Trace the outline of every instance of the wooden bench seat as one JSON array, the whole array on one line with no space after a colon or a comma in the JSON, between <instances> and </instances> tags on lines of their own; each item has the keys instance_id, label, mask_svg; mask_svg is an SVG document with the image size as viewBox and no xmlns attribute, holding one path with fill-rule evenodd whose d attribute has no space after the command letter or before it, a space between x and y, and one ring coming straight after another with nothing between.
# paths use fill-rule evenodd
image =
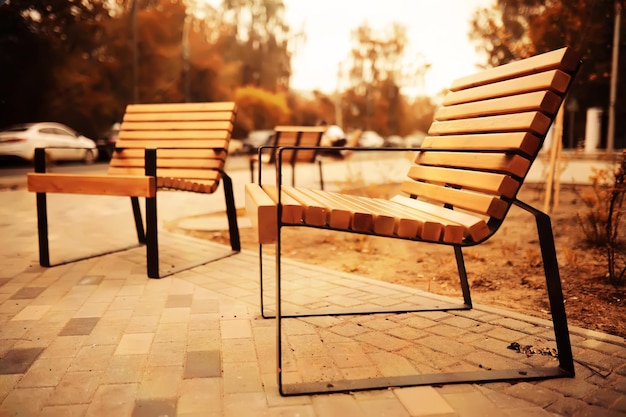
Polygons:
<instances>
[{"instance_id":1,"label":"wooden bench seat","mask_svg":"<svg viewBox=\"0 0 626 417\"><path fill-rule=\"evenodd\" d=\"M36 151L35 173L28 173L28 190L37 193L37 200L40 265L50 266L46 193L86 194L130 197L136 224L139 243L146 245L147 257L147 275L153 279L166 275L159 272L156 199L158 190L177 190L209 194L214 192L223 183L226 202L232 252L240 252L240 245L231 178L223 171L236 110L233 102L210 103L132 104L127 107L107 174L102 175L62 174L46 172L44 148ZM145 233L138 200L139 196L145 199L146 228Z\"/></svg>"},{"instance_id":2,"label":"wooden bench seat","mask_svg":"<svg viewBox=\"0 0 626 417\"><path fill-rule=\"evenodd\" d=\"M250 184L246 185L247 211L257 229L261 255L263 244L276 243L277 297L275 311L266 310L263 293L261 297L261 310L264 317L277 317L279 347L281 345L282 319L309 315L368 314L379 312L399 312L393 309L369 311L283 312L281 249L281 231L286 227L311 227L453 246L464 301L456 306L446 306L441 309L468 309L472 306L462 248L483 243L496 233L514 204L535 215L542 253L557 347L559 354L559 366L522 375L516 370L496 375L500 380L574 375L573 361L549 216L516 199L517 195L559 109L580 63L578 55L567 47L488 70L454 81L421 147L415 149L415 159L401 185L401 194L389 199L372 198L284 185L277 174L277 184ZM391 386L419 385L437 382L470 382L486 378L474 372L419 377L365 382L328 381L302 386L295 384L283 385L281 372L283 357L279 354L278 377L281 393L285 395ZM422 305L401 312L429 310ZM261 268L261 289L264 284Z\"/></svg>"}]
</instances>

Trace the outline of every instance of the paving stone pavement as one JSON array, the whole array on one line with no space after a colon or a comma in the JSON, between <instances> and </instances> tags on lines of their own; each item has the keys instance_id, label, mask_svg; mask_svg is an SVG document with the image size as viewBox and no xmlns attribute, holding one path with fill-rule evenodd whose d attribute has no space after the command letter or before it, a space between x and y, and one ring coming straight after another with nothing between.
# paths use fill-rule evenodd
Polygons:
<instances>
[{"instance_id":1,"label":"paving stone pavement","mask_svg":"<svg viewBox=\"0 0 626 417\"><path fill-rule=\"evenodd\" d=\"M532 382L467 384L384 389L341 394L281 397L277 389L275 321L260 316L259 271L258 253L246 251L157 280L146 278L144 249L140 247L51 268L39 267L37 257L35 197L23 189L0 191L0 416L172 416L316 416L323 417L344 416L626 416L626 342L621 338L570 326L577 377ZM349 378L386 376L440 369L492 368L553 363L551 356L521 354L505 347L513 341L548 348L552 346L550 322L487 306L477 306L469 311L300 318L285 320L286 344L290 347L284 374L297 381L338 375ZM129 201L112 197L49 195L51 261L119 248L134 243L134 229ZM287 308L357 307L374 304L382 307L448 301L413 289L287 260L285 264ZM162 269L229 254L227 247L163 231L160 236ZM219 189L217 195L203 196L187 193L169 193L158 201L161 224L177 219L223 209ZM236 185L246 183L248 172L232 175ZM265 259L266 276L271 277L272 259ZM268 309L272 310L271 285L265 298ZM244 203L240 185L236 197L238 205ZM393 175L393 170L385 170L385 179ZM354 165L352 175L362 175Z\"/></svg>"}]
</instances>

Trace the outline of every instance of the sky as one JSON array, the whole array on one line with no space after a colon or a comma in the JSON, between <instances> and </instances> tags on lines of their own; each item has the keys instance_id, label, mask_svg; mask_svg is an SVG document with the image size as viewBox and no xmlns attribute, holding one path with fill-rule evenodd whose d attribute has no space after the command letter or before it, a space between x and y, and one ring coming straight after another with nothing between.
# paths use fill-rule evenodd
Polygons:
<instances>
[{"instance_id":1,"label":"sky","mask_svg":"<svg viewBox=\"0 0 626 417\"><path fill-rule=\"evenodd\" d=\"M469 21L476 8L489 6L495 0L314 0L284 0L287 23L294 29L303 28L306 34L306 41L292 58L292 69L291 88L299 90L318 89L327 93L335 91L338 86L337 76L341 62L343 68L350 55L351 33L366 21L371 28L382 31L390 27L393 21L406 27L409 41L405 55L411 59L406 63L407 69L424 61L431 65L423 80L407 93L434 95L449 85L453 79L478 71L477 64L484 63L468 39Z\"/></svg>"},{"instance_id":2,"label":"sky","mask_svg":"<svg viewBox=\"0 0 626 417\"><path fill-rule=\"evenodd\" d=\"M292 69L291 88L306 91L317 89L326 93L331 93L342 88L337 76L341 65L345 70L352 44L351 33L365 22L373 29L383 31L391 27L391 23L399 23L407 29L408 43L405 52L407 69L415 68L422 63L430 63L430 69L426 72L423 81L402 92L411 95L435 95L450 85L453 80L459 77L472 74L478 70L477 65L486 62L477 53L474 46L468 39L469 23L473 13L477 8L490 6L496 0L284 0L286 23L295 31L302 29L306 35L305 43L299 47L292 59ZM203 0L217 6L222 0Z\"/></svg>"}]
</instances>

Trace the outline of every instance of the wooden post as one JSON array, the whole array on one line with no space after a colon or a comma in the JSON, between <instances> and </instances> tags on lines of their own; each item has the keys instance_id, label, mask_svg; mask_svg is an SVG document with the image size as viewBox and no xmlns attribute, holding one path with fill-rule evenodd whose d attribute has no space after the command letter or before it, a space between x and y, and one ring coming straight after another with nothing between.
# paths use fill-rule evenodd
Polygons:
<instances>
[{"instance_id":1,"label":"wooden post","mask_svg":"<svg viewBox=\"0 0 626 417\"><path fill-rule=\"evenodd\" d=\"M560 197L560 187L561 165L562 140L563 134L564 107L562 106L556 116L555 123L554 137L553 139L556 144L556 157L554 184L554 194L552 204L552 212L556 211L558 208Z\"/></svg>"},{"instance_id":2,"label":"wooden post","mask_svg":"<svg viewBox=\"0 0 626 417\"><path fill-rule=\"evenodd\" d=\"M563 120L563 112L564 106L561 106L558 112L553 125L554 131L550 153L550 158L546 183L546 192L543 209L545 213L549 213L557 208L560 189L560 159L562 144Z\"/></svg>"},{"instance_id":3,"label":"wooden post","mask_svg":"<svg viewBox=\"0 0 626 417\"><path fill-rule=\"evenodd\" d=\"M620 0L615 0L615 13L613 41L612 58L610 85L610 91L608 115L607 142L606 152L610 154L614 151L615 128L615 106L617 98L617 89L619 69L619 52L620 26L622 7Z\"/></svg>"}]
</instances>

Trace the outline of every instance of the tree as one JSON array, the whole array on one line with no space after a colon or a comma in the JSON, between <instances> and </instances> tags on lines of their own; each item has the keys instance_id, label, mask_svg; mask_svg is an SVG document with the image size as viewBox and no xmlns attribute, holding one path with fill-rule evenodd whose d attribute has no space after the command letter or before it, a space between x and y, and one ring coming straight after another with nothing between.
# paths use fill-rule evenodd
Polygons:
<instances>
[{"instance_id":1,"label":"tree","mask_svg":"<svg viewBox=\"0 0 626 417\"><path fill-rule=\"evenodd\" d=\"M77 101L74 94L81 91L90 71L86 70L90 62L96 60L98 45L103 33L103 21L108 15L103 1L58 0L40 1L12 0L0 7L0 62L4 76L0 79L1 107L0 124L50 119L59 120L87 133L92 133L87 122L79 126L74 119L73 112L65 112L58 108L58 98L63 94L70 94L65 103L73 109L81 109L86 103L88 95Z\"/></svg>"},{"instance_id":2,"label":"tree","mask_svg":"<svg viewBox=\"0 0 626 417\"><path fill-rule=\"evenodd\" d=\"M240 99L254 108L249 112L242 108L235 122L235 133L269 126L273 123L315 124L321 119L333 120L335 115L335 99L318 92L311 98L299 98L288 92L292 55L303 34L292 31L284 20L283 0L223 0L222 8L214 8L201 0L58 0L41 1L11 0L0 5L0 64L4 77L0 77L0 125L47 120L64 123L96 140L122 117L128 102L228 101ZM406 99L401 95L402 73L399 69L402 46L406 41L403 28L397 26L377 45L378 35L370 34L372 50L362 49L362 78L369 81L352 87L350 103L344 101L343 115L356 127L363 128L367 112L373 112L373 126L382 133L401 132L410 124L403 121L407 110ZM137 55L134 46L135 15L137 19ZM362 94L363 86L371 87L370 94ZM264 118L258 109L270 109ZM252 86L253 90L239 89L243 86Z\"/></svg>"},{"instance_id":3,"label":"tree","mask_svg":"<svg viewBox=\"0 0 626 417\"><path fill-rule=\"evenodd\" d=\"M228 48L222 51L227 62L237 61L241 63L240 72L240 85L252 85L274 92L287 90L291 73L291 60L290 41L298 36L291 33L289 28L284 19L284 4L282 0L223 0L220 19L226 26L226 31L221 35L229 37Z\"/></svg>"},{"instance_id":4,"label":"tree","mask_svg":"<svg viewBox=\"0 0 626 417\"><path fill-rule=\"evenodd\" d=\"M477 10L473 18L470 36L475 42L478 48L486 52L488 58L487 66L495 66L568 45L578 50L582 54L583 63L570 93L570 99L574 99L581 110L591 107L606 107L608 101L611 61L613 28L614 2L607 0L588 1L584 0L497 0L494 6ZM617 106L616 113L621 114L616 131L622 136L626 136L626 105L622 99ZM577 132L575 137L582 137L584 129L584 117L578 117L575 123L565 123L566 128L572 124ZM621 69L626 63L626 37L623 32L620 44ZM618 97L626 97L626 83L622 82L619 87ZM575 117L572 110L568 117Z\"/></svg>"},{"instance_id":5,"label":"tree","mask_svg":"<svg viewBox=\"0 0 626 417\"><path fill-rule=\"evenodd\" d=\"M245 84L255 85L269 91L287 91L290 72L290 31L284 21L282 1L268 0L224 1L224 10L217 10L201 0L53 0L44 1L11 0L0 5L0 63L4 77L0 78L0 126L21 122L49 120L65 123L90 137L97 138L123 116L127 102L219 101L233 100L238 87ZM136 26L137 30L137 49L134 42Z\"/></svg>"},{"instance_id":6,"label":"tree","mask_svg":"<svg viewBox=\"0 0 626 417\"><path fill-rule=\"evenodd\" d=\"M42 92L47 90L52 83L51 73L41 69L46 67L46 63L52 62L52 48L48 39L38 36L34 28L35 24L30 18L22 16L28 12L26 6L13 1L0 7L0 68L2 68L2 77L0 77L0 126L5 126L9 124L37 120L42 111L41 107L44 102L41 98Z\"/></svg>"},{"instance_id":7,"label":"tree","mask_svg":"<svg viewBox=\"0 0 626 417\"><path fill-rule=\"evenodd\" d=\"M240 125L245 131L249 131L257 129L272 129L277 125L286 123L289 119L290 113L284 93L272 93L260 88L249 86L238 88L235 95L235 101L238 107L238 111L237 118Z\"/></svg>"},{"instance_id":8,"label":"tree","mask_svg":"<svg viewBox=\"0 0 626 417\"><path fill-rule=\"evenodd\" d=\"M406 69L411 68L416 72L422 73L429 65L421 62L418 66L405 65L405 51L408 41L405 28L398 24L391 24L384 32L376 32L366 22L353 32L354 41L349 64L349 86L343 97L343 107L342 111L344 123L347 127L363 128L367 130L374 130L383 135L398 134L407 134L411 132L410 127L415 124L410 120L415 116L410 114L407 99L402 93L402 88L417 74L409 74Z\"/></svg>"}]
</instances>

